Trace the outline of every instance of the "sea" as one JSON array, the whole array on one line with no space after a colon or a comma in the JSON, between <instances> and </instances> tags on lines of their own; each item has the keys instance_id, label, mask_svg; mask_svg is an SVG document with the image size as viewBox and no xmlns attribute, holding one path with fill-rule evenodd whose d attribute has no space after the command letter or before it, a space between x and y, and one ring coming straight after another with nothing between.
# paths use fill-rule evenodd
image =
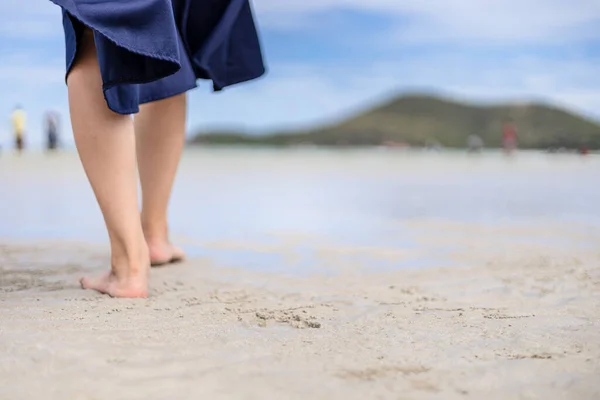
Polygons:
<instances>
[{"instance_id":1,"label":"sea","mask_svg":"<svg viewBox=\"0 0 600 400\"><path fill-rule=\"evenodd\" d=\"M447 254L453 250L442 244L423 246L427 238L453 234L450 226L490 229L519 229L532 228L556 230L555 236L516 234L513 240L554 240L556 245L585 246L585 232L597 232L600 227L600 156L520 151L509 156L496 150L473 154L462 151L436 151L383 148L361 149L335 149L191 148L184 151L170 206L170 228L173 240L182 245L190 257L204 257L217 264L243 268L301 273L315 269L325 253L354 260L358 259L375 268L417 268L455 265ZM102 217L75 151L68 150L51 153L36 151L19 154L5 150L0 155L0 243L66 241L107 244L107 238ZM560 230L573 228L582 232L575 243L570 235L562 244ZM420 249L420 257L406 258L388 256Z\"/></svg>"}]
</instances>

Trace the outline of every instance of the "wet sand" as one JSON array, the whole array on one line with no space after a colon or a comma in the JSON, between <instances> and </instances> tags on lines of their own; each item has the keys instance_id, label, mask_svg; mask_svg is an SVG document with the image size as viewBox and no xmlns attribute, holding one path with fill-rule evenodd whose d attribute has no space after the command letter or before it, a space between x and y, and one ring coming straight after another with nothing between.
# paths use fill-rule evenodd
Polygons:
<instances>
[{"instance_id":1,"label":"wet sand","mask_svg":"<svg viewBox=\"0 0 600 400\"><path fill-rule=\"evenodd\" d=\"M600 233L596 226L549 224L498 226L429 220L404 224L417 236L417 246L403 248L379 246L343 247L304 235L280 235L269 249L253 241L205 243L206 248L234 249L242 247L282 255L285 262L275 271L257 271L222 265L210 257L195 257L183 264L152 270L151 297L145 300L112 299L77 288L78 276L107 268L107 248L86 243L23 241L0 245L0 399L266 399L596 399L600 397ZM409 266L440 247L450 249L446 257L456 265L445 267L389 269L372 268L373 260L393 260ZM301 246L314 250L314 269L299 275L293 267Z\"/></svg>"}]
</instances>

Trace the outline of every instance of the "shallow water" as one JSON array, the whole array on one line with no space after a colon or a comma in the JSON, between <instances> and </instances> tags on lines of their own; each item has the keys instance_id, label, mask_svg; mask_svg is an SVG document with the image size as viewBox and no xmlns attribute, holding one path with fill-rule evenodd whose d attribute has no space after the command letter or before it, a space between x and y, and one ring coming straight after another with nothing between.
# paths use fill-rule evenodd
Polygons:
<instances>
[{"instance_id":1,"label":"shallow water","mask_svg":"<svg viewBox=\"0 0 600 400\"><path fill-rule=\"evenodd\" d=\"M375 150L343 150L190 149L185 152L171 206L171 227L175 236L192 256L205 257L221 265L239 266L247 268L285 270L297 273L315 270L325 265L354 262L380 269L453 265L447 254L454 248L438 244L414 258L387 252L401 250L408 254L423 248L423 237L437 233L422 225L430 221L492 227L556 225L600 228L600 157L522 152L510 158L495 152L470 156L462 152L415 152ZM72 152L52 154L32 153L20 155L0 153L0 238L7 240L71 240L91 242L106 242L103 221L76 155ZM585 240L574 241L560 236L516 235L509 240L540 242L570 248L586 245Z\"/></svg>"}]
</instances>

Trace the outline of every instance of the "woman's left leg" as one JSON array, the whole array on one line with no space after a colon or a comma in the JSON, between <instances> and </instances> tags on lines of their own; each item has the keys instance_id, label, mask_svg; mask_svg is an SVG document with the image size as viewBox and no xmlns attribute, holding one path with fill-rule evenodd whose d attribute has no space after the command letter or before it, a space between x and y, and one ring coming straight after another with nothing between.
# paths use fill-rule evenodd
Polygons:
<instances>
[{"instance_id":1,"label":"woman's left leg","mask_svg":"<svg viewBox=\"0 0 600 400\"><path fill-rule=\"evenodd\" d=\"M184 252L170 242L168 227L168 206L175 177L185 141L186 109L186 93L142 105L139 112L135 117L136 148L142 193L142 203L141 222L153 265L158 265L185 258Z\"/></svg>"}]
</instances>

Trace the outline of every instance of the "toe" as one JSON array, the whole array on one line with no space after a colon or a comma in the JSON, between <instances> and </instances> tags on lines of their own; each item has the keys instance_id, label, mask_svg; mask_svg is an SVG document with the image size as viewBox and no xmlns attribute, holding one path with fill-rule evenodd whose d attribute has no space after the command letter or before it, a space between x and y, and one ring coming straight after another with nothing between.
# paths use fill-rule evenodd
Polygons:
<instances>
[{"instance_id":1,"label":"toe","mask_svg":"<svg viewBox=\"0 0 600 400\"><path fill-rule=\"evenodd\" d=\"M80 283L83 289L95 290L101 293L106 294L108 285L108 276L104 276L96 278L85 277L81 278Z\"/></svg>"},{"instance_id":2,"label":"toe","mask_svg":"<svg viewBox=\"0 0 600 400\"><path fill-rule=\"evenodd\" d=\"M82 277L80 280L81 287L84 289L92 289L93 287L93 280L89 277Z\"/></svg>"},{"instance_id":3,"label":"toe","mask_svg":"<svg viewBox=\"0 0 600 400\"><path fill-rule=\"evenodd\" d=\"M172 245L172 260L179 261L183 261L181 260L185 259L185 253L180 247Z\"/></svg>"}]
</instances>

